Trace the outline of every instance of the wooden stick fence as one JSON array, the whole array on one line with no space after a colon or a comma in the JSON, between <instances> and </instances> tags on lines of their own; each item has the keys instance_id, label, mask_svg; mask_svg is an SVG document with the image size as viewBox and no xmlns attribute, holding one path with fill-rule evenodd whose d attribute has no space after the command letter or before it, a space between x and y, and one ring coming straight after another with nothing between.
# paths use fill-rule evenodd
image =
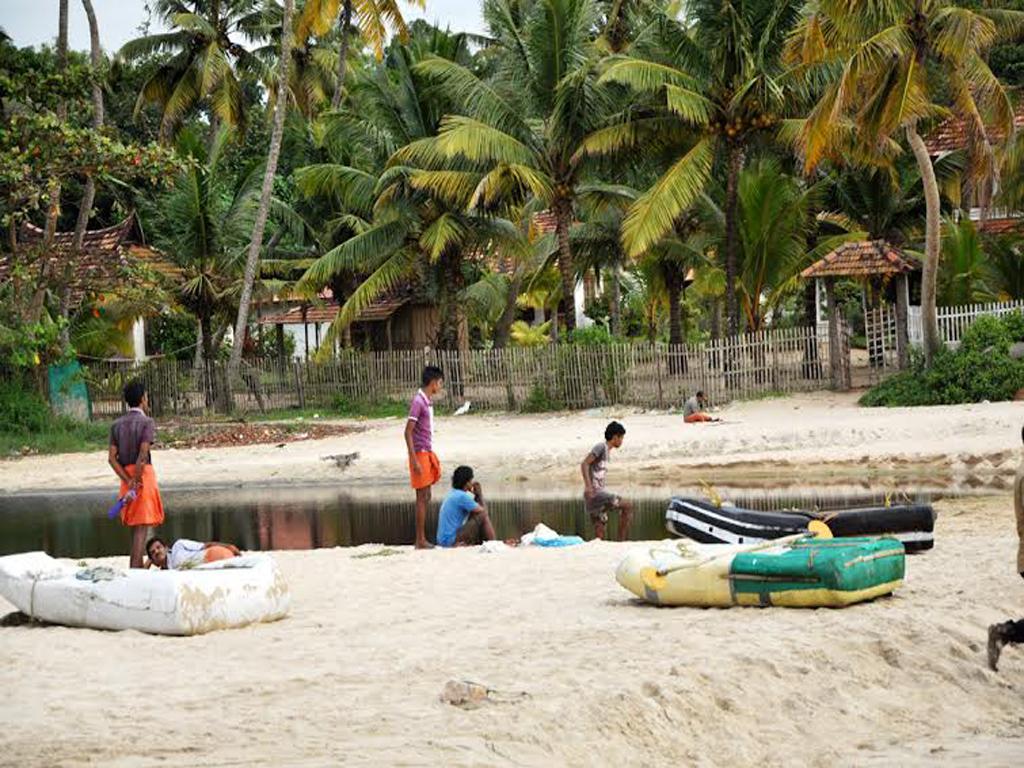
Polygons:
<instances>
[{"instance_id":1,"label":"wooden stick fence","mask_svg":"<svg viewBox=\"0 0 1024 768\"><path fill-rule=\"evenodd\" d=\"M454 408L469 400L474 408L516 411L589 408L617 404L656 408L676 407L700 388L712 402L845 385L830 380L829 345L811 328L791 328L742 335L697 346L684 345L628 344L589 346L567 345L494 350L362 352L347 351L324 363L264 359L247 361L238 377L229 383L225 364L218 362L196 369L188 361L152 360L142 364L104 363L89 366L86 375L95 418L108 418L124 410L119 397L124 384L134 376L147 381L153 414L160 417L229 413L259 413L270 409L330 408L343 399L352 402L406 401L418 385L424 364L438 364L446 375L442 407Z\"/></svg>"}]
</instances>

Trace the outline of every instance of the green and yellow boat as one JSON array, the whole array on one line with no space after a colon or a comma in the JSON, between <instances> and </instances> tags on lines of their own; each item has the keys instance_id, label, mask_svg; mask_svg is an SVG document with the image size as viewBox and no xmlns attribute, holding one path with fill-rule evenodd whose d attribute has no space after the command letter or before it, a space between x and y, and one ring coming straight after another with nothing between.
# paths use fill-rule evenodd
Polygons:
<instances>
[{"instance_id":1,"label":"green and yellow boat","mask_svg":"<svg viewBox=\"0 0 1024 768\"><path fill-rule=\"evenodd\" d=\"M895 538L829 538L806 536L793 536L771 542L743 546L703 544L686 541L668 541L630 551L617 568L616 578L621 585L640 598L657 605L719 607L734 606L843 607L892 593L902 582L905 572L905 553L903 544Z\"/></svg>"}]
</instances>

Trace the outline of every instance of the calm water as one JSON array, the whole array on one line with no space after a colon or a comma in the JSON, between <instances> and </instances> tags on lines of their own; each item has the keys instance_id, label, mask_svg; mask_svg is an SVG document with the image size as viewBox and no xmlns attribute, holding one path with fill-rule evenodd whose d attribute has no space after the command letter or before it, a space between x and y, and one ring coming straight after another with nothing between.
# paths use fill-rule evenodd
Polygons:
<instances>
[{"instance_id":1,"label":"calm water","mask_svg":"<svg viewBox=\"0 0 1024 768\"><path fill-rule=\"evenodd\" d=\"M247 550L300 549L380 543L394 545L411 544L414 536L414 506L411 500L389 493L384 501L362 491L358 496L332 488L279 489L238 488L209 490L168 490L163 494L168 518L158 533L170 540L182 537L232 542ZM0 495L0 555L40 549L60 557L90 557L125 554L128 541L127 531L117 522L106 519L106 511L113 500L112 493ZM839 508L882 503L888 493L899 499L927 502L936 498L938 489L878 487L824 487L793 490L719 488L722 497L744 507L759 509ZM543 498L488 498L488 506L500 538L516 537L542 522L562 533L591 537L594 533L577 494ZM621 490L632 495L637 507L630 537L645 540L665 538L664 514L669 494L625 488ZM437 517L438 497L428 515L428 536L433 540ZM700 489L677 489L678 495L704 496ZM992 489L978 488L953 491L984 493ZM610 533L617 533L617 518L611 517Z\"/></svg>"}]
</instances>

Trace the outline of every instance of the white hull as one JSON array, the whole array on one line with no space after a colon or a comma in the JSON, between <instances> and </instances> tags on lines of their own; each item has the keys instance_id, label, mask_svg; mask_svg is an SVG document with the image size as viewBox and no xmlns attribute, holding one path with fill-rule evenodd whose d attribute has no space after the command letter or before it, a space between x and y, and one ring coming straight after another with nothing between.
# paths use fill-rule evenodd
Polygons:
<instances>
[{"instance_id":1,"label":"white hull","mask_svg":"<svg viewBox=\"0 0 1024 768\"><path fill-rule=\"evenodd\" d=\"M69 626L111 630L131 629L154 634L191 635L283 618L288 613L290 601L288 587L274 560L267 555L255 554L220 561L181 571L135 570L124 571L104 567L86 568L52 558L43 551L0 557L0 595L24 613L38 620Z\"/></svg>"}]
</instances>

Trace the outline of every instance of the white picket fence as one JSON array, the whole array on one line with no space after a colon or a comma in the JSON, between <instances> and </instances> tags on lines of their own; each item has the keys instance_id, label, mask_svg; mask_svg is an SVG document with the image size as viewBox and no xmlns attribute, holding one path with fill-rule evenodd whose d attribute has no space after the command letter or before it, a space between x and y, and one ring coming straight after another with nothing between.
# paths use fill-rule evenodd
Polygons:
<instances>
[{"instance_id":1,"label":"white picket fence","mask_svg":"<svg viewBox=\"0 0 1024 768\"><path fill-rule=\"evenodd\" d=\"M936 308L940 336L946 344L958 344L966 330L976 318L985 315L1003 315L1016 312L1024 312L1024 299L1010 302L963 305ZM923 343L923 334L920 307L910 307L908 317L908 333L912 345L919 345Z\"/></svg>"},{"instance_id":2,"label":"white picket fence","mask_svg":"<svg viewBox=\"0 0 1024 768\"><path fill-rule=\"evenodd\" d=\"M865 314L865 324L870 364L873 369L889 369L898 367L898 355L896 335L896 314L894 306L884 305L878 309L870 310ZM957 346L968 327L979 317L986 315L1000 316L1016 312L1024 312L1024 300L1007 302L937 307L937 318L940 336L946 345ZM910 345L920 347L923 343L923 332L920 307L911 306L908 313L908 333Z\"/></svg>"}]
</instances>

